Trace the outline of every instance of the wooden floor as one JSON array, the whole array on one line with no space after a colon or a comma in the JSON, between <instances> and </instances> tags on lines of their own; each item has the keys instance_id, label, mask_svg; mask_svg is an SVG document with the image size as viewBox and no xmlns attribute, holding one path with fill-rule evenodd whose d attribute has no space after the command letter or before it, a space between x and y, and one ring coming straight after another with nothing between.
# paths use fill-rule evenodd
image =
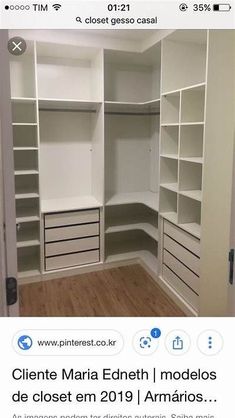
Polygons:
<instances>
[{"instance_id":1,"label":"wooden floor","mask_svg":"<svg viewBox=\"0 0 235 418\"><path fill-rule=\"evenodd\" d=\"M63 316L131 316L129 317L138 316L142 317L149 316L184 316L184 314L164 292L157 286L153 280L143 268L137 264L128 266L84 274L77 276L24 285L20 286L20 315L32 317L48 316L52 317Z\"/></svg>"}]
</instances>

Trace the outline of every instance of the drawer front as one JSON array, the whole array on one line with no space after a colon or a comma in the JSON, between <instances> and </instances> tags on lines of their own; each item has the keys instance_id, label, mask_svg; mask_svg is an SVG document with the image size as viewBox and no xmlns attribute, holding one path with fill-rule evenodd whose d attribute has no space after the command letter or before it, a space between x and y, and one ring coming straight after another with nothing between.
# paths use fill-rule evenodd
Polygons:
<instances>
[{"instance_id":1,"label":"drawer front","mask_svg":"<svg viewBox=\"0 0 235 418\"><path fill-rule=\"evenodd\" d=\"M164 248L167 250L180 261L196 274L199 276L200 274L200 259L186 249L166 235L164 235Z\"/></svg>"},{"instance_id":2,"label":"drawer front","mask_svg":"<svg viewBox=\"0 0 235 418\"><path fill-rule=\"evenodd\" d=\"M93 210L76 211L72 212L65 212L50 214L45 215L45 228L60 226L72 225L89 223L94 222L99 222L99 209L95 209Z\"/></svg>"},{"instance_id":3,"label":"drawer front","mask_svg":"<svg viewBox=\"0 0 235 418\"><path fill-rule=\"evenodd\" d=\"M70 226L57 228L47 229L45 231L45 241L46 243L55 241L59 241L69 239L85 237L99 235L99 223L90 223L92 224L76 225Z\"/></svg>"},{"instance_id":4,"label":"drawer front","mask_svg":"<svg viewBox=\"0 0 235 418\"><path fill-rule=\"evenodd\" d=\"M68 254L63 256L59 256L48 258L46 260L46 269L47 271L52 270L66 268L71 267L98 262L99 262L99 250L93 250L95 251L90 251L72 254Z\"/></svg>"},{"instance_id":5,"label":"drawer front","mask_svg":"<svg viewBox=\"0 0 235 418\"><path fill-rule=\"evenodd\" d=\"M180 244L185 247L190 251L197 255L199 258L200 256L200 241L186 232L170 223L166 221L164 221L164 233L171 237L172 238Z\"/></svg>"},{"instance_id":6,"label":"drawer front","mask_svg":"<svg viewBox=\"0 0 235 418\"><path fill-rule=\"evenodd\" d=\"M193 290L198 294L199 294L199 277L196 275L168 252L164 250L163 258L164 262L164 264L170 268L177 276Z\"/></svg>"},{"instance_id":7,"label":"drawer front","mask_svg":"<svg viewBox=\"0 0 235 418\"><path fill-rule=\"evenodd\" d=\"M184 299L196 310L198 310L199 302L199 298L197 294L193 292L190 288L171 271L167 266L163 265L163 277Z\"/></svg>"},{"instance_id":8,"label":"drawer front","mask_svg":"<svg viewBox=\"0 0 235 418\"><path fill-rule=\"evenodd\" d=\"M74 253L80 251L85 251L99 248L99 237L88 237L90 238L85 238L72 240L57 242L51 243L47 243L45 246L45 253L46 257L62 254Z\"/></svg>"}]
</instances>

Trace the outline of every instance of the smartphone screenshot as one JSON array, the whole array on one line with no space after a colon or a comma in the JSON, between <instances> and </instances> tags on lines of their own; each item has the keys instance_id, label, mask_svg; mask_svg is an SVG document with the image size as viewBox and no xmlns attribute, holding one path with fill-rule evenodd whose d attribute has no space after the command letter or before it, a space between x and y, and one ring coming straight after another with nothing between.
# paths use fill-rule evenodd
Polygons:
<instances>
[{"instance_id":1,"label":"smartphone screenshot","mask_svg":"<svg viewBox=\"0 0 235 418\"><path fill-rule=\"evenodd\" d=\"M1 358L1 413L4 418L228 418L234 415L233 395L235 310L234 258L235 240L235 171L234 158L235 118L235 1L226 3L141 0L134 1L68 0L41 2L0 0L0 321L2 333Z\"/></svg>"}]
</instances>

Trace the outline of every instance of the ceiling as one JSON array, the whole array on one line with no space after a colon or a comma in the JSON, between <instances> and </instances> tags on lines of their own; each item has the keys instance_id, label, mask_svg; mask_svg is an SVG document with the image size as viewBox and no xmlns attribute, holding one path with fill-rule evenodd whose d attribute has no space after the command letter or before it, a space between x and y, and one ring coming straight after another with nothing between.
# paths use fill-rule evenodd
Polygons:
<instances>
[{"instance_id":1,"label":"ceiling","mask_svg":"<svg viewBox=\"0 0 235 418\"><path fill-rule=\"evenodd\" d=\"M157 32L157 30L146 29L141 29L137 30L133 29L126 30L122 29L118 29L114 30L110 29L103 30L99 29L97 30L93 29L87 30L80 30L79 28L79 34L84 35L90 35L103 36L115 39L135 40L139 40L141 41L145 40ZM75 33L73 34L78 34L78 30L68 30L68 32Z\"/></svg>"}]
</instances>

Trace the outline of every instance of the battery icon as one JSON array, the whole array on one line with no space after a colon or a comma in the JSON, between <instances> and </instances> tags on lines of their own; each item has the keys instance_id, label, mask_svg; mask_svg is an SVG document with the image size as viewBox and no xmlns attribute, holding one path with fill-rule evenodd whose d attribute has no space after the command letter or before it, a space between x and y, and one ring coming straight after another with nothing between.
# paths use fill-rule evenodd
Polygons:
<instances>
[{"instance_id":1,"label":"battery icon","mask_svg":"<svg viewBox=\"0 0 235 418\"><path fill-rule=\"evenodd\" d=\"M225 12L229 12L231 9L232 8L230 4L213 4L213 11Z\"/></svg>"}]
</instances>

